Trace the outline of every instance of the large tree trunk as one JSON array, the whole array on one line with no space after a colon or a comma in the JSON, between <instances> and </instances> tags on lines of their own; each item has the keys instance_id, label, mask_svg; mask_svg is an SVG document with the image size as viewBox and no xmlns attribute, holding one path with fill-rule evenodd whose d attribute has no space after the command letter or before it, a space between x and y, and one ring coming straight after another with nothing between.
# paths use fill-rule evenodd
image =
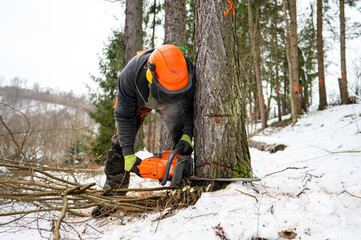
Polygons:
<instances>
[{"instance_id":1,"label":"large tree trunk","mask_svg":"<svg viewBox=\"0 0 361 240\"><path fill-rule=\"evenodd\" d=\"M262 129L268 128L267 127L267 118L266 107L264 101L262 83L260 65L258 61L258 52L257 54L258 47L256 42L257 32L257 28L258 27L254 26L252 9L251 0L248 0L248 8L249 24L251 43L251 49L254 66L255 70L257 85L257 90L258 100L260 108L260 112L262 124Z\"/></svg>"},{"instance_id":2,"label":"large tree trunk","mask_svg":"<svg viewBox=\"0 0 361 240\"><path fill-rule=\"evenodd\" d=\"M186 24L185 19L185 0L165 0L165 37L164 44L172 44L178 46L185 46L186 42L185 27ZM169 130L165 123L162 120L161 128L160 143L160 147L161 151L168 150L172 149L174 143L173 143L171 135Z\"/></svg>"},{"instance_id":3,"label":"large tree trunk","mask_svg":"<svg viewBox=\"0 0 361 240\"><path fill-rule=\"evenodd\" d=\"M124 41L124 49L123 66L126 66L130 59L135 56L137 51L142 50L142 8L143 0L126 0L126 18L125 22Z\"/></svg>"},{"instance_id":4,"label":"large tree trunk","mask_svg":"<svg viewBox=\"0 0 361 240\"><path fill-rule=\"evenodd\" d=\"M278 121L282 121L281 104L280 98L280 94L279 89L280 91L279 72L279 67L278 44L277 24L278 20L278 9L277 0L275 0L274 13L274 24L275 28L274 32L275 44L275 62L276 80L276 98L278 110Z\"/></svg>"},{"instance_id":5,"label":"large tree trunk","mask_svg":"<svg viewBox=\"0 0 361 240\"><path fill-rule=\"evenodd\" d=\"M126 66L130 59L135 56L137 51L142 50L142 6L143 0L126 0L126 17L125 21L124 42L124 47L123 66ZM144 138L145 136L143 127L142 125L138 132L136 139L135 150L139 150L144 148Z\"/></svg>"},{"instance_id":6,"label":"large tree trunk","mask_svg":"<svg viewBox=\"0 0 361 240\"><path fill-rule=\"evenodd\" d=\"M318 109L322 109L327 106L327 100L325 84L324 67L324 62L323 41L323 15L322 10L323 0L317 0L317 47L318 67L319 89L319 105Z\"/></svg>"},{"instance_id":7,"label":"large tree trunk","mask_svg":"<svg viewBox=\"0 0 361 240\"><path fill-rule=\"evenodd\" d=\"M346 42L345 29L345 25L344 4L344 0L340 0L340 30L341 60L341 78L339 78L339 83L341 98L341 103L344 104L348 104L349 102L348 93L346 67L346 47L345 40Z\"/></svg>"},{"instance_id":8,"label":"large tree trunk","mask_svg":"<svg viewBox=\"0 0 361 240\"><path fill-rule=\"evenodd\" d=\"M301 106L300 84L299 83L298 52L298 48L297 25L297 17L296 4L296 0L289 0L290 8L290 57L292 65L292 77L290 87L294 89L291 90L291 98L294 101L291 101L292 117L292 122L297 122L297 116L302 113Z\"/></svg>"},{"instance_id":9,"label":"large tree trunk","mask_svg":"<svg viewBox=\"0 0 361 240\"><path fill-rule=\"evenodd\" d=\"M199 0L195 0L195 54L197 85L195 103L195 149L196 167L195 172L197 177L207 177L212 178L217 177L226 178L234 176L251 176L251 163L245 127L245 119L240 79L240 69L238 59L238 49L235 28L235 16L232 15L232 9L228 15L224 15L225 10L229 7L228 1L219 0L211 1Z\"/></svg>"}]
</instances>

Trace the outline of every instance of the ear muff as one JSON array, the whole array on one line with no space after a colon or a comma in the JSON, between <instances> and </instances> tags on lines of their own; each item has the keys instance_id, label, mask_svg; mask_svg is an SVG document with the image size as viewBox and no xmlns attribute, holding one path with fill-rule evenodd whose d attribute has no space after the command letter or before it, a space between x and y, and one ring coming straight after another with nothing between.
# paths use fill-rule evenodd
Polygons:
<instances>
[{"instance_id":1,"label":"ear muff","mask_svg":"<svg viewBox=\"0 0 361 240\"><path fill-rule=\"evenodd\" d=\"M155 74L155 64L153 63L149 63L148 61L148 68L146 72L146 77L149 83L150 81L151 85L153 82L153 78Z\"/></svg>"},{"instance_id":2,"label":"ear muff","mask_svg":"<svg viewBox=\"0 0 361 240\"><path fill-rule=\"evenodd\" d=\"M153 75L151 71L149 70L151 69L147 69L146 73L146 77L148 81L148 82L152 84L153 82Z\"/></svg>"}]
</instances>

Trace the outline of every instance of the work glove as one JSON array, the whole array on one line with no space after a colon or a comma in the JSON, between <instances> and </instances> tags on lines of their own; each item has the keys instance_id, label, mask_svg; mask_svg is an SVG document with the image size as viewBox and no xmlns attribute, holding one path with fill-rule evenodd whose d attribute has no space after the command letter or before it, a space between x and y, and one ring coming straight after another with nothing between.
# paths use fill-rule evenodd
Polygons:
<instances>
[{"instance_id":1,"label":"work glove","mask_svg":"<svg viewBox=\"0 0 361 240\"><path fill-rule=\"evenodd\" d=\"M191 137L185 134L183 134L181 138L177 144L175 145L173 149L180 147L181 149L177 152L182 155L189 155L193 152L194 148L193 143L192 145Z\"/></svg>"},{"instance_id":2,"label":"work glove","mask_svg":"<svg viewBox=\"0 0 361 240\"><path fill-rule=\"evenodd\" d=\"M140 177L142 177L139 172L139 169L136 167L143 161L134 154L130 154L132 155L128 155L124 156L125 162L125 163L124 167L125 171L129 171L134 173Z\"/></svg>"}]
</instances>

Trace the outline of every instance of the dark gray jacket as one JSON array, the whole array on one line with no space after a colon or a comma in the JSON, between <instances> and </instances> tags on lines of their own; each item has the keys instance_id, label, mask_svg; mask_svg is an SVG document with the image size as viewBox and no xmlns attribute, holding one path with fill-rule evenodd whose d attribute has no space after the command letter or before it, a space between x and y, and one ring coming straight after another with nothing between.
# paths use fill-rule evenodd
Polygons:
<instances>
[{"instance_id":1,"label":"dark gray jacket","mask_svg":"<svg viewBox=\"0 0 361 240\"><path fill-rule=\"evenodd\" d=\"M150 50L142 54L137 60L137 56L133 57L122 71L120 74L118 81L117 100L116 108L114 112L117 126L117 131L119 138L120 145L122 148L124 156L134 154L134 146L137 129L137 124L136 111L145 106L149 96L149 91L150 91L146 77L146 64L149 57L153 50ZM183 107L185 116L183 134L188 134L191 138L193 135L193 103L195 88L195 77L193 77L192 86L186 93L181 100ZM191 69L188 70L194 72L194 65L190 63Z\"/></svg>"}]
</instances>

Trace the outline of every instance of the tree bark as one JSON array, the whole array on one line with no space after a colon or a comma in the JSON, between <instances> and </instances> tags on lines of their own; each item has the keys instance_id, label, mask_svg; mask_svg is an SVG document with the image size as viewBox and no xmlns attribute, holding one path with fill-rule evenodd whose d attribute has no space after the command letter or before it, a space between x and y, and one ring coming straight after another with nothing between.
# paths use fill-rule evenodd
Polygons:
<instances>
[{"instance_id":1,"label":"tree bark","mask_svg":"<svg viewBox=\"0 0 361 240\"><path fill-rule=\"evenodd\" d=\"M143 22L142 13L142 6L143 0L126 0L126 16L125 20L124 41L124 47L123 66L126 66L130 59L135 56L137 51L142 50L142 20ZM144 148L144 129L142 125L138 131L136 140L135 149L139 150Z\"/></svg>"},{"instance_id":2,"label":"tree bark","mask_svg":"<svg viewBox=\"0 0 361 240\"><path fill-rule=\"evenodd\" d=\"M186 28L185 15L186 15L185 8L186 0L165 0L164 5L165 3L165 37L164 44L172 44L184 47L186 43L186 36L185 32Z\"/></svg>"},{"instance_id":3,"label":"tree bark","mask_svg":"<svg viewBox=\"0 0 361 240\"><path fill-rule=\"evenodd\" d=\"M286 43L286 56L288 65L288 69L289 85L290 92L291 98L290 96L291 108L291 113L294 103L294 99L292 96L293 89L292 88L292 75L293 77L292 70L293 70L292 66L290 50L290 30L288 16L287 11L286 2L287 1L283 0L283 3L284 19L286 27L285 31ZM286 94L286 87L287 83L286 82L286 77L285 79L285 88L284 86L285 92L284 97L284 101L285 102ZM282 105L285 107L286 106L285 103ZM297 121L297 119L294 120Z\"/></svg>"},{"instance_id":4,"label":"tree bark","mask_svg":"<svg viewBox=\"0 0 361 240\"><path fill-rule=\"evenodd\" d=\"M251 51L253 59L253 62L255 70L257 85L257 92L261 118L262 124L262 129L268 128L267 127L267 119L266 106L265 106L263 93L262 82L261 74L260 65L258 61L258 52L257 54L258 47L256 42L257 32L257 28L254 24L253 19L251 0L248 0L248 10L249 24L251 43Z\"/></svg>"},{"instance_id":5,"label":"tree bark","mask_svg":"<svg viewBox=\"0 0 361 240\"><path fill-rule=\"evenodd\" d=\"M346 45L345 40L346 42L345 29L345 25L344 4L344 0L340 0L340 39L341 59L341 78L339 78L339 83L341 99L341 104L348 104L349 102L347 82L346 65Z\"/></svg>"},{"instance_id":6,"label":"tree bark","mask_svg":"<svg viewBox=\"0 0 361 240\"><path fill-rule=\"evenodd\" d=\"M297 26L297 19L296 0L289 0L290 8L290 57L292 65L291 64L292 70L292 77L290 86L291 88L291 98L294 101L291 101L292 117L292 122L297 122L297 116L302 113L301 106L300 86L299 81L298 55L298 49Z\"/></svg>"},{"instance_id":7,"label":"tree bark","mask_svg":"<svg viewBox=\"0 0 361 240\"><path fill-rule=\"evenodd\" d=\"M154 152L154 142L152 146L151 141L151 136L156 134L156 130L155 132L154 130L152 134L152 128L153 126L152 121L153 117L153 113L151 112L148 117L148 121L147 128L148 128L147 135L147 150L150 152ZM154 9L152 23L152 31L151 44L151 48L154 49L155 45L155 30L156 26L157 0L154 0L153 7ZM153 139L155 139L154 137Z\"/></svg>"},{"instance_id":8,"label":"tree bark","mask_svg":"<svg viewBox=\"0 0 361 240\"><path fill-rule=\"evenodd\" d=\"M130 59L135 56L137 51L142 50L142 10L143 0L126 0L126 17L125 21L124 40L124 47L123 66L126 66Z\"/></svg>"},{"instance_id":9,"label":"tree bark","mask_svg":"<svg viewBox=\"0 0 361 240\"><path fill-rule=\"evenodd\" d=\"M281 104L280 98L280 94L279 89L280 91L279 72L279 67L278 44L278 33L277 29L278 15L278 9L277 0L275 0L274 13L274 24L275 28L274 32L275 44L275 61L276 79L276 98L278 110L278 121L282 121Z\"/></svg>"},{"instance_id":10,"label":"tree bark","mask_svg":"<svg viewBox=\"0 0 361 240\"><path fill-rule=\"evenodd\" d=\"M324 67L324 62L323 41L323 15L322 10L323 0L317 0L317 47L318 67L319 89L319 105L318 109L320 110L327 106L327 100L325 84Z\"/></svg>"},{"instance_id":11,"label":"tree bark","mask_svg":"<svg viewBox=\"0 0 361 240\"><path fill-rule=\"evenodd\" d=\"M165 0L164 5L165 3L165 37L164 44L172 44L178 46L185 46L186 42L185 28L186 24L185 19L185 0ZM165 123L162 121L161 127L160 138L160 147L161 151L168 150L172 149L174 143L173 143L171 135L169 130Z\"/></svg>"},{"instance_id":12,"label":"tree bark","mask_svg":"<svg viewBox=\"0 0 361 240\"><path fill-rule=\"evenodd\" d=\"M211 1L199 0L195 0L195 55L197 83L195 105L195 149L196 167L195 172L196 176L201 177L216 178L214 177L226 178L238 176L248 177L252 175L250 156L245 128L245 118L240 79L240 69L238 61L238 50L235 27L236 22L231 9L228 15L224 13L230 6L227 1L219 0Z\"/></svg>"}]
</instances>

